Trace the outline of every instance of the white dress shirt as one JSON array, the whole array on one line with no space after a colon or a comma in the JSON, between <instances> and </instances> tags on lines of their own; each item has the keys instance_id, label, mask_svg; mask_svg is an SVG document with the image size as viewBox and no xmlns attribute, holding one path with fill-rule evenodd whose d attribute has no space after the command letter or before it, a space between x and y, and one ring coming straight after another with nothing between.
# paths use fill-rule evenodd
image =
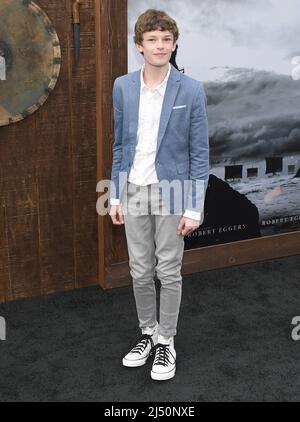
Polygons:
<instances>
[{"instance_id":1,"label":"white dress shirt","mask_svg":"<svg viewBox=\"0 0 300 422\"><path fill-rule=\"evenodd\" d=\"M163 101L166 88L171 69L170 62L168 72L164 80L153 91L145 84L143 75L144 73L145 64L143 64L140 74L140 98L138 124L136 150L131 169L129 174L128 181L137 185L142 186L159 183L156 172L155 165L157 142L160 118ZM183 216L200 221L201 217L200 213L190 210L186 210ZM119 199L110 199L110 205L119 205Z\"/></svg>"}]
</instances>

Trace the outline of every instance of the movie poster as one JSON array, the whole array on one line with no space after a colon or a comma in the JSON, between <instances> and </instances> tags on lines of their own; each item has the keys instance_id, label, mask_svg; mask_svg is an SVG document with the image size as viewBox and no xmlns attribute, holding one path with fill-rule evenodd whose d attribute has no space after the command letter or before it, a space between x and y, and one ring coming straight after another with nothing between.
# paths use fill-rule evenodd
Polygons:
<instances>
[{"instance_id":1,"label":"movie poster","mask_svg":"<svg viewBox=\"0 0 300 422\"><path fill-rule=\"evenodd\" d=\"M300 115L300 13L299 0L265 0L188 0L184 2L176 0L128 0L128 23L129 37L128 50L128 72L141 68L143 60L133 45L133 30L137 17L148 8L163 9L176 20L180 32L176 64L188 75L203 82L206 94L210 144L210 176L205 202L205 218L198 230L185 238L185 249L211 245L299 230L300 226Z\"/></svg>"}]
</instances>

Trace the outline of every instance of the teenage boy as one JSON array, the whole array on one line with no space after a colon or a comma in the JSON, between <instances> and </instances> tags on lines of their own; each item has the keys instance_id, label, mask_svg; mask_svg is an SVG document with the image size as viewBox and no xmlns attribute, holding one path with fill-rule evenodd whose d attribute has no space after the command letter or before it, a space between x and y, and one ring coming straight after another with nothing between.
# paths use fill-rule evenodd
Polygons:
<instances>
[{"instance_id":1,"label":"teenage boy","mask_svg":"<svg viewBox=\"0 0 300 422\"><path fill-rule=\"evenodd\" d=\"M152 379L165 380L174 377L176 368L176 354L174 344L182 292L181 266L184 249L184 236L196 230L203 221L204 200L209 176L209 156L208 125L205 105L206 99L202 84L198 81L179 72L169 61L175 49L179 33L176 22L162 10L149 9L139 17L136 23L134 40L137 48L144 58L144 64L140 70L117 78L114 83L113 94L115 137L113 146L112 185L110 196L110 215L114 225L125 224L130 269L141 336L123 360L123 366L134 367L144 365L150 355L155 354L151 372ZM156 314L156 292L154 278L155 271L161 283L160 298L159 325ZM174 184L173 195L162 187L165 181ZM123 179L119 177L121 172L126 175Z\"/></svg>"}]
</instances>

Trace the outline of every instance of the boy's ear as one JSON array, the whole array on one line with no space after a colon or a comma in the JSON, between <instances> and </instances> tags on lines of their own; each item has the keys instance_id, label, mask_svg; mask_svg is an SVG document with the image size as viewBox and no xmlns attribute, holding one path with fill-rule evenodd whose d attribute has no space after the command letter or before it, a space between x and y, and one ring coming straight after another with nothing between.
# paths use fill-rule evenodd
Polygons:
<instances>
[{"instance_id":1,"label":"boy's ear","mask_svg":"<svg viewBox=\"0 0 300 422\"><path fill-rule=\"evenodd\" d=\"M142 47L141 45L136 43L136 48L140 51L138 52L142 53L142 49L141 51Z\"/></svg>"}]
</instances>

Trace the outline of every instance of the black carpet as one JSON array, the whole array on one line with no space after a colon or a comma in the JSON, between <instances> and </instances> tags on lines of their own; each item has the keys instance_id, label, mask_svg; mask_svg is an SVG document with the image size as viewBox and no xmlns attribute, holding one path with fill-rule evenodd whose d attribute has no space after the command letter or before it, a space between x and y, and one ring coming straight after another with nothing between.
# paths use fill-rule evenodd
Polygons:
<instances>
[{"instance_id":1,"label":"black carpet","mask_svg":"<svg viewBox=\"0 0 300 422\"><path fill-rule=\"evenodd\" d=\"M242 401L300 401L300 343L291 339L292 317L300 315L300 256L272 260L185 276L183 282L183 293L175 345L177 353L177 372L174 379L164 382L151 381L150 374L152 360L141 368L126 368L121 366L121 359L130 349L140 334L137 319L132 288L124 288L104 291L96 287L13 302L0 305L0 316L5 317L7 325L7 341L0 341L0 401L76 401L125 402Z\"/></svg>"}]
</instances>

